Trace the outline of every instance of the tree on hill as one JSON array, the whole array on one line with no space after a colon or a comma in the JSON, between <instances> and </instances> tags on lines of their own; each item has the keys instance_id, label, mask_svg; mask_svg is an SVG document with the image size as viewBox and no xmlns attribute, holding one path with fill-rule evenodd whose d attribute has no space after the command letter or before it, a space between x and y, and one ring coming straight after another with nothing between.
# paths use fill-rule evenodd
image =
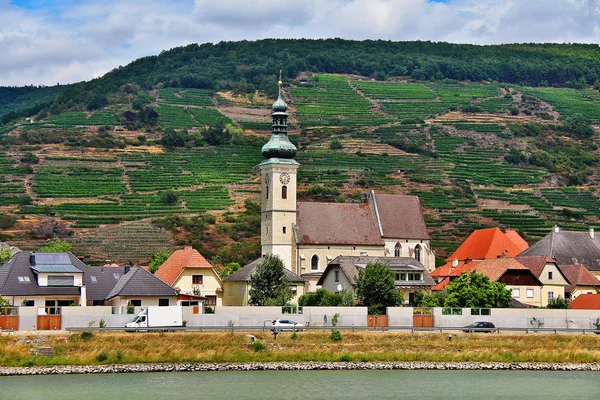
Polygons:
<instances>
[{"instance_id":1,"label":"tree on hill","mask_svg":"<svg viewBox=\"0 0 600 400\"><path fill-rule=\"evenodd\" d=\"M377 262L368 264L365 269L360 269L358 277L356 281L356 294L360 305L367 306L369 310L369 314L385 314L387 307L395 307L402 303L402 296L399 291L395 288L395 279L394 274L389 266L381 262Z\"/></svg>"},{"instance_id":2,"label":"tree on hill","mask_svg":"<svg viewBox=\"0 0 600 400\"><path fill-rule=\"evenodd\" d=\"M72 245L69 243L60 239L56 239L56 240L47 241L45 245L38 249L38 252L70 252L72 249Z\"/></svg>"},{"instance_id":3,"label":"tree on hill","mask_svg":"<svg viewBox=\"0 0 600 400\"><path fill-rule=\"evenodd\" d=\"M220 278L223 279L237 271L242 268L240 264L235 262L232 262L225 265L218 269L218 273Z\"/></svg>"},{"instance_id":4,"label":"tree on hill","mask_svg":"<svg viewBox=\"0 0 600 400\"><path fill-rule=\"evenodd\" d=\"M250 298L249 303L256 306L276 306L284 305L290 301L293 295L289 287L289 284L285 276L283 261L277 255L267 254L261 263L257 267L252 275L250 280L251 288L249 294Z\"/></svg>"},{"instance_id":5,"label":"tree on hill","mask_svg":"<svg viewBox=\"0 0 600 400\"><path fill-rule=\"evenodd\" d=\"M148 271L154 274L165 261L171 256L172 252L167 252L161 251L154 254L153 255L148 265Z\"/></svg>"},{"instance_id":6,"label":"tree on hill","mask_svg":"<svg viewBox=\"0 0 600 400\"><path fill-rule=\"evenodd\" d=\"M4 264L5 263L11 258L12 254L10 249L0 249L0 265Z\"/></svg>"},{"instance_id":7,"label":"tree on hill","mask_svg":"<svg viewBox=\"0 0 600 400\"><path fill-rule=\"evenodd\" d=\"M172 128L166 128L162 134L161 140L161 144L166 147L185 147L185 138L183 134L177 132Z\"/></svg>"},{"instance_id":8,"label":"tree on hill","mask_svg":"<svg viewBox=\"0 0 600 400\"><path fill-rule=\"evenodd\" d=\"M447 295L443 305L445 307L470 308L498 308L507 307L512 299L511 292L505 288L505 285L499 282L490 282L489 278L472 270L470 273L463 273L449 284L446 289Z\"/></svg>"}]
</instances>

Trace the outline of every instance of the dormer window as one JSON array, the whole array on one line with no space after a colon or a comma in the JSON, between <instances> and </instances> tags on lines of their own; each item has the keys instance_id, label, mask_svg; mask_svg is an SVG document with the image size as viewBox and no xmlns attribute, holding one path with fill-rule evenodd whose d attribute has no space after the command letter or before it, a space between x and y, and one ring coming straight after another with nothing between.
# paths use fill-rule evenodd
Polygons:
<instances>
[{"instance_id":1,"label":"dormer window","mask_svg":"<svg viewBox=\"0 0 600 400\"><path fill-rule=\"evenodd\" d=\"M48 286L75 286L74 277L73 275L48 275Z\"/></svg>"}]
</instances>

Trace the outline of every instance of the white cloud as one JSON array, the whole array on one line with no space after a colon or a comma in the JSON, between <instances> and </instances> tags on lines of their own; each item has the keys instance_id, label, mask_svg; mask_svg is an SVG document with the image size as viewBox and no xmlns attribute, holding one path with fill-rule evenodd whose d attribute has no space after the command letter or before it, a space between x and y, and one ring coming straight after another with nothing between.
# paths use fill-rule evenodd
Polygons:
<instances>
[{"instance_id":1,"label":"white cloud","mask_svg":"<svg viewBox=\"0 0 600 400\"><path fill-rule=\"evenodd\" d=\"M425 40L483 44L523 42L598 42L600 38L600 0L450 0L446 3L423 0L312 0L289 2L278 0L189 0L185 1L91 0L79 2L58 2L55 8L28 9L20 8L5 0L0 0L0 85L46 84L65 83L90 79L142 56L156 54L163 50L192 43L216 42L224 40L253 40L270 37L293 38L339 37L352 39Z\"/></svg>"}]
</instances>

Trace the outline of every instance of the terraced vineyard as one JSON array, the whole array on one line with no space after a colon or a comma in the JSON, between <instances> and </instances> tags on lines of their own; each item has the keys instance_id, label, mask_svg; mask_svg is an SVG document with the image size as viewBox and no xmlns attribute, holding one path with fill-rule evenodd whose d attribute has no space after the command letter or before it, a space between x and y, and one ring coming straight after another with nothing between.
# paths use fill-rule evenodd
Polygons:
<instances>
[{"instance_id":1,"label":"terraced vineyard","mask_svg":"<svg viewBox=\"0 0 600 400\"><path fill-rule=\"evenodd\" d=\"M109 110L100 110L89 114L82 112L67 112L52 116L46 119L41 123L32 124L35 126L50 127L64 127L98 125L116 125L117 123L113 115L113 111Z\"/></svg>"},{"instance_id":2,"label":"terraced vineyard","mask_svg":"<svg viewBox=\"0 0 600 400\"><path fill-rule=\"evenodd\" d=\"M326 126L350 127L371 126L380 125L391 121L390 119L375 111L372 104L353 90L343 76L319 74L311 82L312 86L291 88L290 92L301 126L305 127Z\"/></svg>"},{"instance_id":3,"label":"terraced vineyard","mask_svg":"<svg viewBox=\"0 0 600 400\"><path fill-rule=\"evenodd\" d=\"M437 95L430 89L420 84L406 83L386 83L367 81L352 81L353 86L354 85L366 96L373 99L436 99Z\"/></svg>"},{"instance_id":4,"label":"terraced vineyard","mask_svg":"<svg viewBox=\"0 0 600 400\"><path fill-rule=\"evenodd\" d=\"M576 113L582 114L596 123L600 123L600 93L589 89L550 88L540 88L518 87L517 85L516 89L529 95L534 96L554 106L555 110L561 114L561 119L564 119Z\"/></svg>"},{"instance_id":5,"label":"terraced vineyard","mask_svg":"<svg viewBox=\"0 0 600 400\"><path fill-rule=\"evenodd\" d=\"M209 95L209 90L187 88L185 89L175 88L166 88L160 90L159 96L159 100L169 104L201 106L212 106L214 105Z\"/></svg>"}]
</instances>

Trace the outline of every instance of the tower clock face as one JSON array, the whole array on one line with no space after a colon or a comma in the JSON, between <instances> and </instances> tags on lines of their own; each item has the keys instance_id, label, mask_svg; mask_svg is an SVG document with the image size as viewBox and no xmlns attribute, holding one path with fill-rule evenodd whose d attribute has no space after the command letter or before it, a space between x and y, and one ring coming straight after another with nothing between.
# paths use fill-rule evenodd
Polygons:
<instances>
[{"instance_id":1,"label":"tower clock face","mask_svg":"<svg viewBox=\"0 0 600 400\"><path fill-rule=\"evenodd\" d=\"M280 181L283 185L287 185L290 181L290 175L287 173L282 173L279 178Z\"/></svg>"}]
</instances>

